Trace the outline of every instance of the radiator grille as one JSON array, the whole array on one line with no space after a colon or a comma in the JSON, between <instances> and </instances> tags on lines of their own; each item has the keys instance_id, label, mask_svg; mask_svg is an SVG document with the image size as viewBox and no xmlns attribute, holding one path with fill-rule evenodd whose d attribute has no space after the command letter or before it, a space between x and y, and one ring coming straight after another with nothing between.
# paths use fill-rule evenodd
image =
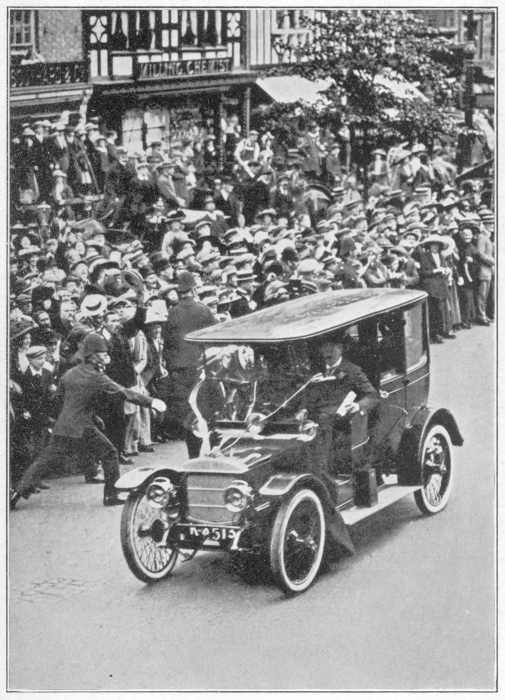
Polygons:
<instances>
[{"instance_id":1,"label":"radiator grille","mask_svg":"<svg viewBox=\"0 0 505 700\"><path fill-rule=\"evenodd\" d=\"M237 514L230 513L225 507L223 501L223 496L224 490L237 478L231 475L207 474L195 474L188 476L187 482L188 504L188 514L190 518L198 521L223 524L233 522Z\"/></svg>"}]
</instances>

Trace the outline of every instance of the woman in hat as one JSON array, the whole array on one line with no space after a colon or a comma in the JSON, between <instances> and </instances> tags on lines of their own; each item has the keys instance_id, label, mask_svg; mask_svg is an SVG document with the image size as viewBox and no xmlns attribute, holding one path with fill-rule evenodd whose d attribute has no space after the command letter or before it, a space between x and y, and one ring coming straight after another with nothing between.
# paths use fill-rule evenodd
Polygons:
<instances>
[{"instance_id":1,"label":"woman in hat","mask_svg":"<svg viewBox=\"0 0 505 700\"><path fill-rule=\"evenodd\" d=\"M67 182L67 176L64 171L57 169L52 172L53 182L53 186L51 192L51 199L56 208L61 208L67 206L68 201L74 198L74 194Z\"/></svg>"},{"instance_id":2,"label":"woman in hat","mask_svg":"<svg viewBox=\"0 0 505 700\"><path fill-rule=\"evenodd\" d=\"M19 381L20 377L27 370L29 363L26 354L32 343L32 332L38 325L28 316L22 316L20 319L11 321L10 330L10 358L11 362L10 377L15 381Z\"/></svg>"},{"instance_id":3,"label":"woman in hat","mask_svg":"<svg viewBox=\"0 0 505 700\"><path fill-rule=\"evenodd\" d=\"M420 278L421 286L428 294L428 298L430 329L430 337L432 342L437 343L443 342L443 338L454 338L455 334L451 330L449 322L447 301L448 297L448 282L451 272L442 255L442 250L447 247L447 242L440 236L432 235L425 238L422 243L422 249L419 256L420 268Z\"/></svg>"},{"instance_id":4,"label":"woman in hat","mask_svg":"<svg viewBox=\"0 0 505 700\"><path fill-rule=\"evenodd\" d=\"M471 227L467 225L463 225L457 238L458 256L457 269L458 273L457 286L459 297L461 316L461 327L465 329L469 329L475 321L476 316L475 301L475 287L478 276L478 264L477 249L474 243L474 232Z\"/></svg>"},{"instance_id":5,"label":"woman in hat","mask_svg":"<svg viewBox=\"0 0 505 700\"><path fill-rule=\"evenodd\" d=\"M450 269L450 274L447 281L448 285L448 296L447 301L449 325L454 331L461 327L461 315L457 288L459 253L457 247L449 229L444 229L442 237L446 242L447 246L443 249L442 254L445 264Z\"/></svg>"},{"instance_id":6,"label":"woman in hat","mask_svg":"<svg viewBox=\"0 0 505 700\"><path fill-rule=\"evenodd\" d=\"M386 267L380 259L381 249L379 246L372 246L366 251L364 251L364 267L362 277L367 287L379 288L386 287L389 280L388 271Z\"/></svg>"}]
</instances>

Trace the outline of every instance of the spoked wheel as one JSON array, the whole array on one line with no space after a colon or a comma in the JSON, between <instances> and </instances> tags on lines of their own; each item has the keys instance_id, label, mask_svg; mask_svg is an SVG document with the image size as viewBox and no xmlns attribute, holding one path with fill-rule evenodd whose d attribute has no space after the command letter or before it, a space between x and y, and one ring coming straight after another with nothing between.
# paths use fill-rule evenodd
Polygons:
<instances>
[{"instance_id":1,"label":"spoked wheel","mask_svg":"<svg viewBox=\"0 0 505 700\"><path fill-rule=\"evenodd\" d=\"M147 583L156 582L168 576L176 564L178 554L178 550L171 547L167 542L169 527L162 519L159 510L151 506L144 493L132 494L131 493L122 511L121 526L121 540L122 550L130 569L134 575L142 581Z\"/></svg>"},{"instance_id":2,"label":"spoked wheel","mask_svg":"<svg viewBox=\"0 0 505 700\"><path fill-rule=\"evenodd\" d=\"M414 494L416 503L422 512L428 514L434 514L439 512L447 505L452 487L453 478L452 459L452 441L447 431L442 425L433 425L428 431L423 441L421 452L421 462L422 488Z\"/></svg>"},{"instance_id":3,"label":"spoked wheel","mask_svg":"<svg viewBox=\"0 0 505 700\"><path fill-rule=\"evenodd\" d=\"M281 504L274 521L270 546L270 564L275 581L286 593L291 595L305 591L313 582L320 568L325 546L325 517L323 507L319 498L314 491L302 488Z\"/></svg>"}]
</instances>

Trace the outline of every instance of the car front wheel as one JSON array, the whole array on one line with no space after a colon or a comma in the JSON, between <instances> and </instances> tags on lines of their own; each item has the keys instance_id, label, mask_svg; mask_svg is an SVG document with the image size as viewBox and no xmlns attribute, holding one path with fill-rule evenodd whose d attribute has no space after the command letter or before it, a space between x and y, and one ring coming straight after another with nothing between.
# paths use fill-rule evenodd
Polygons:
<instances>
[{"instance_id":1,"label":"car front wheel","mask_svg":"<svg viewBox=\"0 0 505 700\"><path fill-rule=\"evenodd\" d=\"M434 514L439 512L447 505L452 488L453 480L452 449L452 442L449 434L443 425L435 424L428 431L423 440L420 458L421 462L421 470L422 488L414 494L416 503L422 512L428 514Z\"/></svg>"},{"instance_id":2,"label":"car front wheel","mask_svg":"<svg viewBox=\"0 0 505 700\"><path fill-rule=\"evenodd\" d=\"M122 550L128 565L133 574L142 581L148 583L157 582L168 576L176 564L179 550L173 548L167 543L167 539L169 527L160 516L160 510L151 506L144 492L130 494L122 512L121 525L121 540Z\"/></svg>"},{"instance_id":3,"label":"car front wheel","mask_svg":"<svg viewBox=\"0 0 505 700\"><path fill-rule=\"evenodd\" d=\"M317 494L309 489L300 489L281 504L274 520L270 545L270 565L275 581L286 593L291 595L305 591L313 582L320 568L325 546L325 518L323 506Z\"/></svg>"}]
</instances>

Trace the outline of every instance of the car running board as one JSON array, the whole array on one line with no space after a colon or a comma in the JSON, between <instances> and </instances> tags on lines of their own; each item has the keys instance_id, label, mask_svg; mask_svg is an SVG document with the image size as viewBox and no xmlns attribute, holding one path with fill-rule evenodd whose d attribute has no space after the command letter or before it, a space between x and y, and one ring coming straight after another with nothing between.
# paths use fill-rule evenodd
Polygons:
<instances>
[{"instance_id":1,"label":"car running board","mask_svg":"<svg viewBox=\"0 0 505 700\"><path fill-rule=\"evenodd\" d=\"M346 525L350 526L362 520L420 489L419 485L414 486L389 486L381 488L378 493L378 503L370 507L362 506L353 506L349 508L338 509Z\"/></svg>"}]
</instances>

